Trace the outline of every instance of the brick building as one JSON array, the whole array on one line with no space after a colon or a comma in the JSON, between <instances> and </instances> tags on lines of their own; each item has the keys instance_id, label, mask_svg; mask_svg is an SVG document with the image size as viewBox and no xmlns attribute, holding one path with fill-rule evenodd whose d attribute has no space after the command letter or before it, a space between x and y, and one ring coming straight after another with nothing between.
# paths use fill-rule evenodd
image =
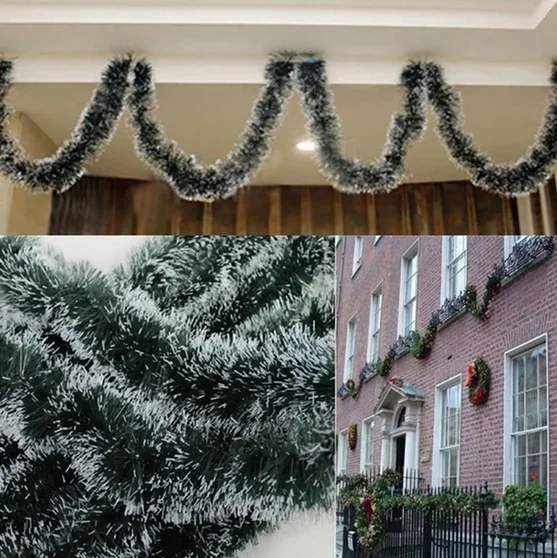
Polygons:
<instances>
[{"instance_id":1,"label":"brick building","mask_svg":"<svg viewBox=\"0 0 557 558\"><path fill-rule=\"evenodd\" d=\"M557 253L553 254L553 237L482 237L350 236L337 238L337 472L353 474L372 468L415 469L431 485L476 485L486 481L498 492L507 484L527 484L533 476L548 486L551 503L557 503L557 415L550 410L557 408ZM476 285L480 300L485 290L486 278L497 267L503 285L491 303L488 318L484 321L467 312L462 292L466 285ZM465 384L468 365L481 355L491 370L491 389L488 402L483 405L472 405ZM423 333L434 312L440 323L429 357L416 359L409 349L414 330ZM396 357L387 378L378 374L375 363L389 352ZM358 442L350 449L348 430L356 424ZM397 378L400 384L389 382L388 378Z\"/></svg>"}]
</instances>

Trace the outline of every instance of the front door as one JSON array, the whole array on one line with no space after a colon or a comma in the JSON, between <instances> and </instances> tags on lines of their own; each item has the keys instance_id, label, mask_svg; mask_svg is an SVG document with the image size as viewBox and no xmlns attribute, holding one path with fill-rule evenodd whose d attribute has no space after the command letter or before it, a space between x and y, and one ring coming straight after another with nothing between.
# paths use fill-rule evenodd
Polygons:
<instances>
[{"instance_id":1,"label":"front door","mask_svg":"<svg viewBox=\"0 0 557 558\"><path fill-rule=\"evenodd\" d=\"M398 490L402 491L403 486L404 468L405 457L406 441L406 435L402 435L395 438L395 460L394 467L395 471L399 474L400 479L398 484L395 488Z\"/></svg>"},{"instance_id":2,"label":"front door","mask_svg":"<svg viewBox=\"0 0 557 558\"><path fill-rule=\"evenodd\" d=\"M399 475L399 480L397 484L394 488L395 491L402 493L404 481L404 467L406 443L406 435L401 435L394 438L395 447L394 464L394 469ZM402 532L403 508L395 508L391 510L389 521L390 525L388 530L391 532L398 533Z\"/></svg>"}]
</instances>

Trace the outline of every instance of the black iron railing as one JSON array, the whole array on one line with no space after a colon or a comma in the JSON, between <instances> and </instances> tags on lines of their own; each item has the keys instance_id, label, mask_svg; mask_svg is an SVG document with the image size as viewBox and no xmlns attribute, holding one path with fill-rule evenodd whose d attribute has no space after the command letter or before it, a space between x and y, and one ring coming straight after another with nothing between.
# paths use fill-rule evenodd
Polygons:
<instances>
[{"instance_id":1,"label":"black iron railing","mask_svg":"<svg viewBox=\"0 0 557 558\"><path fill-rule=\"evenodd\" d=\"M420 488L404 491L404 493L427 497L442 494L458 496L463 495L473 496L478 505L471 508L452 509L446 506L416 506L393 509L387 513L384 531L378 543L372 551L367 551L359 544L355 526L356 510L350 508L337 510L337 532L342 540L342 546L338 540L338 548L342 548L342 558L557 558L557 546L555 540L557 521L554 507L547 519L534 519L527 525L509 524L492 514L489 503L490 493L487 483L480 487L424 489Z\"/></svg>"}]
</instances>

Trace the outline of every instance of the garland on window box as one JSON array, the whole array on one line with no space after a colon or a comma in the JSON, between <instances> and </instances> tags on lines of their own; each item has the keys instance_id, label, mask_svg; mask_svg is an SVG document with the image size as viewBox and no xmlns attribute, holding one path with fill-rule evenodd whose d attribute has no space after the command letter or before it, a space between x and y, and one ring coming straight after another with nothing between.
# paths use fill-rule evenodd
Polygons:
<instances>
[{"instance_id":1,"label":"garland on window box","mask_svg":"<svg viewBox=\"0 0 557 558\"><path fill-rule=\"evenodd\" d=\"M473 363L468 366L467 371L467 376L464 385L468 389L469 399L472 404L478 406L485 404L488 401L491 387L491 372L489 367L482 357L477 357Z\"/></svg>"},{"instance_id":2,"label":"garland on window box","mask_svg":"<svg viewBox=\"0 0 557 558\"><path fill-rule=\"evenodd\" d=\"M352 379L350 379L346 381L346 387L348 391L348 395L349 395L354 398L358 396L358 395L361 390L363 384L363 380L361 378L358 383L358 384Z\"/></svg>"},{"instance_id":3,"label":"garland on window box","mask_svg":"<svg viewBox=\"0 0 557 558\"><path fill-rule=\"evenodd\" d=\"M496 268L494 272L489 275L486 281L485 290L481 304L478 304L476 287L472 285L466 286L464 292L464 308L475 317L483 321L489 318L489 307L501 288L504 264ZM411 354L418 359L426 359L431 352L440 323L440 309L432 315L424 333L413 332L409 346ZM394 344L383 359L379 358L374 365L376 373L383 377L388 377L392 370L394 362L399 354ZM362 388L364 381L361 375L358 387L351 379L346 384L349 394L356 398Z\"/></svg>"},{"instance_id":4,"label":"garland on window box","mask_svg":"<svg viewBox=\"0 0 557 558\"><path fill-rule=\"evenodd\" d=\"M477 318L482 320L489 319L489 307L492 301L501 289L501 278L500 273L494 272L488 276L481 305L477 302L477 291L475 287L471 285L467 286L464 291L465 303L467 311Z\"/></svg>"},{"instance_id":5,"label":"garland on window box","mask_svg":"<svg viewBox=\"0 0 557 558\"><path fill-rule=\"evenodd\" d=\"M348 446L351 451L355 450L355 449L357 445L357 424L353 424L349 426L348 437Z\"/></svg>"},{"instance_id":6,"label":"garland on window box","mask_svg":"<svg viewBox=\"0 0 557 558\"><path fill-rule=\"evenodd\" d=\"M410 350L413 356L418 359L424 359L428 357L431 352L434 339L437 332L438 326L432 319L426 329L423 335L416 332L411 343Z\"/></svg>"}]
</instances>

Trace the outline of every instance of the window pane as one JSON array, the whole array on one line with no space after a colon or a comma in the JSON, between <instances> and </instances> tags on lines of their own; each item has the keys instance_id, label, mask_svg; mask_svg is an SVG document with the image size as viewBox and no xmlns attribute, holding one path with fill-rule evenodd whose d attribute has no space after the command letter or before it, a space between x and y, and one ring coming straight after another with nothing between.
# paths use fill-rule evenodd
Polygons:
<instances>
[{"instance_id":1,"label":"window pane","mask_svg":"<svg viewBox=\"0 0 557 558\"><path fill-rule=\"evenodd\" d=\"M525 386L526 390L531 389L537 387L538 380L537 373L537 354L534 350L526 356L526 370L525 379L526 377Z\"/></svg>"},{"instance_id":2,"label":"window pane","mask_svg":"<svg viewBox=\"0 0 557 558\"><path fill-rule=\"evenodd\" d=\"M544 453L540 456L541 463L540 464L540 472L539 483L543 485L547 486L548 482L547 471L547 455L548 454Z\"/></svg>"},{"instance_id":3,"label":"window pane","mask_svg":"<svg viewBox=\"0 0 557 558\"><path fill-rule=\"evenodd\" d=\"M540 442L540 432L528 434L527 446L528 454L539 454L541 449Z\"/></svg>"},{"instance_id":4,"label":"window pane","mask_svg":"<svg viewBox=\"0 0 557 558\"><path fill-rule=\"evenodd\" d=\"M530 429L539 427L538 426L537 390L526 391L526 399L525 403L526 407L525 424L525 429Z\"/></svg>"},{"instance_id":5,"label":"window pane","mask_svg":"<svg viewBox=\"0 0 557 558\"><path fill-rule=\"evenodd\" d=\"M539 454L534 456L529 456L527 459L527 482L529 483L533 481L539 481L541 472L540 467L540 458Z\"/></svg>"},{"instance_id":6,"label":"window pane","mask_svg":"<svg viewBox=\"0 0 557 558\"><path fill-rule=\"evenodd\" d=\"M545 386L539 389L539 404L540 414L539 418L540 426L547 426L547 389Z\"/></svg>"},{"instance_id":7,"label":"window pane","mask_svg":"<svg viewBox=\"0 0 557 558\"><path fill-rule=\"evenodd\" d=\"M546 347L544 346L538 350L538 357L539 379L539 386L547 384L547 372L546 351Z\"/></svg>"},{"instance_id":8,"label":"window pane","mask_svg":"<svg viewBox=\"0 0 557 558\"><path fill-rule=\"evenodd\" d=\"M521 392L519 395L514 396L513 401L513 432L519 432L524 430L524 396Z\"/></svg>"},{"instance_id":9,"label":"window pane","mask_svg":"<svg viewBox=\"0 0 557 558\"><path fill-rule=\"evenodd\" d=\"M514 480L514 484L521 486L526 486L526 457L515 458Z\"/></svg>"},{"instance_id":10,"label":"window pane","mask_svg":"<svg viewBox=\"0 0 557 558\"><path fill-rule=\"evenodd\" d=\"M458 473L458 448L454 448L450 450L451 455L450 472L450 476L456 478Z\"/></svg>"},{"instance_id":11,"label":"window pane","mask_svg":"<svg viewBox=\"0 0 557 558\"><path fill-rule=\"evenodd\" d=\"M521 436L517 436L515 439L515 456L518 457L525 456L526 454L526 437L527 436L523 435Z\"/></svg>"}]
</instances>

